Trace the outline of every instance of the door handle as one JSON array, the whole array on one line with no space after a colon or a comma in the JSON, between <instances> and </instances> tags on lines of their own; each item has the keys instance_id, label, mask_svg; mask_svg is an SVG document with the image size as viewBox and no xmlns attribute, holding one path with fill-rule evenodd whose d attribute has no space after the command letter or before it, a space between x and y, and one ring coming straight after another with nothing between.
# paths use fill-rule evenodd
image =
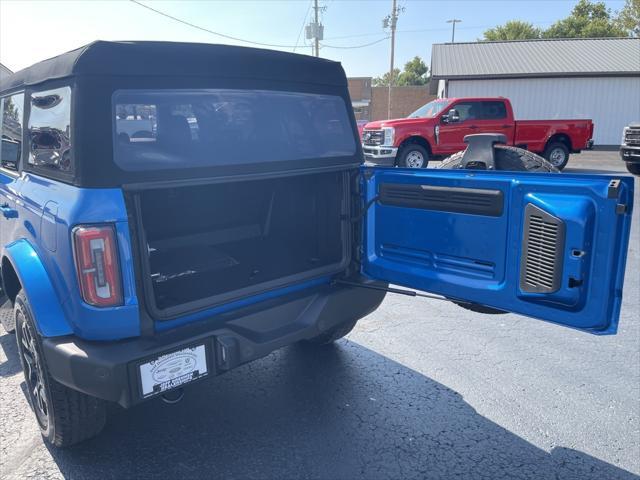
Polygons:
<instances>
[{"instance_id":1,"label":"door handle","mask_svg":"<svg viewBox=\"0 0 640 480\"><path fill-rule=\"evenodd\" d=\"M477 129L480 128L476 125L471 125L467 128L473 129Z\"/></svg>"},{"instance_id":2,"label":"door handle","mask_svg":"<svg viewBox=\"0 0 640 480\"><path fill-rule=\"evenodd\" d=\"M8 219L13 218L18 218L18 214L17 210L10 208L8 204L7 203L0 205L0 212L1 210L3 216Z\"/></svg>"},{"instance_id":3,"label":"door handle","mask_svg":"<svg viewBox=\"0 0 640 480\"><path fill-rule=\"evenodd\" d=\"M502 128L512 128L512 125L504 124L506 125L502 125Z\"/></svg>"}]
</instances>

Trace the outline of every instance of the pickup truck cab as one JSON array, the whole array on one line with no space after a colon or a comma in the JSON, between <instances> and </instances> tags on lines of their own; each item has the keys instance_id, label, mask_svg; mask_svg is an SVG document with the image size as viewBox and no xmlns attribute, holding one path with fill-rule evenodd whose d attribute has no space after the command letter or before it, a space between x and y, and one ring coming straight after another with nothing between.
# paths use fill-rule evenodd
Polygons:
<instances>
[{"instance_id":1,"label":"pickup truck cab","mask_svg":"<svg viewBox=\"0 0 640 480\"><path fill-rule=\"evenodd\" d=\"M467 135L481 133L505 134L508 145L517 146L541 155L560 171L567 164L570 153L577 153L592 146L593 124L591 120L515 120L511 103L507 98L492 98L455 98L435 100L418 109L406 118L371 122L365 125L362 135L363 150L367 160L384 165L395 165L412 168L426 168L429 159L443 157L465 149L464 139Z\"/></svg>"},{"instance_id":2,"label":"pickup truck cab","mask_svg":"<svg viewBox=\"0 0 640 480\"><path fill-rule=\"evenodd\" d=\"M107 401L129 407L157 398L177 400L183 387L225 372L292 343L326 344L346 335L359 319L378 308L391 283L457 302L509 311L595 334L615 334L619 316L633 196L632 177L469 170L414 170L365 166L343 69L337 62L289 53L219 45L157 42L96 42L12 74L0 86L3 137L0 176L0 257L4 328L15 333L29 398L44 438L58 447L73 444L97 434L104 425Z\"/></svg>"}]
</instances>

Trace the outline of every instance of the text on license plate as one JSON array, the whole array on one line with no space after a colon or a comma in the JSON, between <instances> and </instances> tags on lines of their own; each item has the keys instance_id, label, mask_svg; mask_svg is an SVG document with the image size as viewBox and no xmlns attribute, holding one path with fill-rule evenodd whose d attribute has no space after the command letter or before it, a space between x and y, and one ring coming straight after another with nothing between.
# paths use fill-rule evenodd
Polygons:
<instances>
[{"instance_id":1,"label":"text on license plate","mask_svg":"<svg viewBox=\"0 0 640 480\"><path fill-rule=\"evenodd\" d=\"M181 350L159 356L158 358L142 364L139 367L143 397L148 397L168 390L179 386L207 375L207 362L205 344L185 348Z\"/></svg>"}]
</instances>

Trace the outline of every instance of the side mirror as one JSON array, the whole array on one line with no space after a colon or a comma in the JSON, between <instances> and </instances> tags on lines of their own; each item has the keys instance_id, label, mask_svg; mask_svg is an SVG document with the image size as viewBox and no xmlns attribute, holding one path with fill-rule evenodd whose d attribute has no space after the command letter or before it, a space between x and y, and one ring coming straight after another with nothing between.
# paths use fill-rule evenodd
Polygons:
<instances>
[{"instance_id":1,"label":"side mirror","mask_svg":"<svg viewBox=\"0 0 640 480\"><path fill-rule=\"evenodd\" d=\"M446 117L447 117L448 124L449 123L455 123L460 121L460 117L458 111L454 109L450 109Z\"/></svg>"}]
</instances>

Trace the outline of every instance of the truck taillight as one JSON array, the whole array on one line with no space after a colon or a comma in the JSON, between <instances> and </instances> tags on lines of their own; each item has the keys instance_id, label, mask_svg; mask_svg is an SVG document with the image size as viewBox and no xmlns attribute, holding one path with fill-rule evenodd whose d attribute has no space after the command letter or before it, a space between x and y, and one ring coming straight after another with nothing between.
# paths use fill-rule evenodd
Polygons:
<instances>
[{"instance_id":1,"label":"truck taillight","mask_svg":"<svg viewBox=\"0 0 640 480\"><path fill-rule=\"evenodd\" d=\"M73 228L73 241L75 258L80 289L83 300L90 305L101 307L117 306L122 304L122 290L120 277L121 273L119 264L115 231L112 225L90 225Z\"/></svg>"}]
</instances>

